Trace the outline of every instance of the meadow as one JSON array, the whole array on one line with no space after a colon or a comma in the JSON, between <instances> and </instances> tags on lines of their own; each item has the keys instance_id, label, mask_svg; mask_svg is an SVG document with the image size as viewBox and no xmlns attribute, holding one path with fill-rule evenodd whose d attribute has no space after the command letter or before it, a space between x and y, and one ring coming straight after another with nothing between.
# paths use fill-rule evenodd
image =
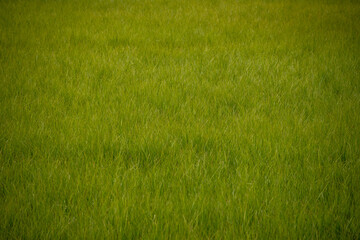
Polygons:
<instances>
[{"instance_id":1,"label":"meadow","mask_svg":"<svg viewBox=\"0 0 360 240\"><path fill-rule=\"evenodd\" d=\"M360 239L360 2L347 0L141 0L0 0L0 239Z\"/></svg>"}]
</instances>

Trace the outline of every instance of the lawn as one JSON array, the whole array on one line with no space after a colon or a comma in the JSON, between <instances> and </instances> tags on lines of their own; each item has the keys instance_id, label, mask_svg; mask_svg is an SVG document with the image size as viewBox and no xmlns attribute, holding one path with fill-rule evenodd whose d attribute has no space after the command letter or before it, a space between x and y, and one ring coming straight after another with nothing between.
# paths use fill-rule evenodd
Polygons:
<instances>
[{"instance_id":1,"label":"lawn","mask_svg":"<svg viewBox=\"0 0 360 240\"><path fill-rule=\"evenodd\" d=\"M360 239L360 1L334 0L142 0L0 0L0 239Z\"/></svg>"}]
</instances>

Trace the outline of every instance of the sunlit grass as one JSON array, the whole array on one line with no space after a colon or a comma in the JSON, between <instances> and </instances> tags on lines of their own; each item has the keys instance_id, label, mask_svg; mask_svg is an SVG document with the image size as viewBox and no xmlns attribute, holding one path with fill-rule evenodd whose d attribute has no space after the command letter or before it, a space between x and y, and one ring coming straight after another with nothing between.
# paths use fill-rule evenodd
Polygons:
<instances>
[{"instance_id":1,"label":"sunlit grass","mask_svg":"<svg viewBox=\"0 0 360 240\"><path fill-rule=\"evenodd\" d=\"M79 239L118 239L207 239L273 239L280 238L299 239L358 239L360 235L360 5L357 1L248 1L223 0L125 1L120 0L66 1L17 1L1 0L0 8L0 238L9 239Z\"/></svg>"}]
</instances>

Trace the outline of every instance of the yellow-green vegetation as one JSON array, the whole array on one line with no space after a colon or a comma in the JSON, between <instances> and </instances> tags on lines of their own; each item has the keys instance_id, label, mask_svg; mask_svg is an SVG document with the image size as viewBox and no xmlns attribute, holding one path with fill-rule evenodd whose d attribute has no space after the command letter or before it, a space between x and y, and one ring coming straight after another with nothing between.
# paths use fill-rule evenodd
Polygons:
<instances>
[{"instance_id":1,"label":"yellow-green vegetation","mask_svg":"<svg viewBox=\"0 0 360 240\"><path fill-rule=\"evenodd\" d=\"M57 0L0 0L0 239L160 239L358 239L360 234L360 1L206 0Z\"/></svg>"}]
</instances>

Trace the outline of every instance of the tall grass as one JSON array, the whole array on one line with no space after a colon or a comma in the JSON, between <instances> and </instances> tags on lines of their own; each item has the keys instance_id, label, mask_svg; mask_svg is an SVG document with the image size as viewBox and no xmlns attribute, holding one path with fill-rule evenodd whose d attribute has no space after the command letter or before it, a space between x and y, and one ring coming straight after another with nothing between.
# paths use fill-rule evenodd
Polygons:
<instances>
[{"instance_id":1,"label":"tall grass","mask_svg":"<svg viewBox=\"0 0 360 240\"><path fill-rule=\"evenodd\" d=\"M360 5L357 1L326 1L146 0L142 1L118 0L69 1L43 0L0 0L0 238L7 239L207 239L284 239L359 239L360 233Z\"/></svg>"}]
</instances>

